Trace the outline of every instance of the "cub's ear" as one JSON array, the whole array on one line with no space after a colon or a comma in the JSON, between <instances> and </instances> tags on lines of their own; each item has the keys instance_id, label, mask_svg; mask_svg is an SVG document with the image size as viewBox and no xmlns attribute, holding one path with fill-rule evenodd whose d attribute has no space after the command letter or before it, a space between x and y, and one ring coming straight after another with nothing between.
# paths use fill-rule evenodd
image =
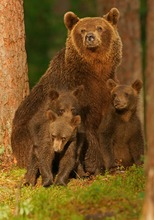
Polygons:
<instances>
[{"instance_id":1,"label":"cub's ear","mask_svg":"<svg viewBox=\"0 0 154 220\"><path fill-rule=\"evenodd\" d=\"M118 9L116 8L112 8L107 14L102 17L104 18L111 23L111 24L116 26L118 22L120 17L120 13Z\"/></svg>"},{"instance_id":2,"label":"cub's ear","mask_svg":"<svg viewBox=\"0 0 154 220\"><path fill-rule=\"evenodd\" d=\"M77 116L74 116L71 121L71 126L73 127L77 127L81 122L81 118L78 114Z\"/></svg>"},{"instance_id":3,"label":"cub's ear","mask_svg":"<svg viewBox=\"0 0 154 220\"><path fill-rule=\"evenodd\" d=\"M137 92L138 93L139 93L142 87L143 83L141 80L138 79L136 80L135 81L132 85L132 88L136 90Z\"/></svg>"},{"instance_id":4,"label":"cub's ear","mask_svg":"<svg viewBox=\"0 0 154 220\"><path fill-rule=\"evenodd\" d=\"M57 117L57 114L50 110L49 109L46 113L47 118L53 122L57 119L58 115Z\"/></svg>"},{"instance_id":5,"label":"cub's ear","mask_svg":"<svg viewBox=\"0 0 154 220\"><path fill-rule=\"evenodd\" d=\"M107 87L111 92L113 89L114 88L118 85L114 80L110 79L108 79L106 83Z\"/></svg>"},{"instance_id":6,"label":"cub's ear","mask_svg":"<svg viewBox=\"0 0 154 220\"><path fill-rule=\"evenodd\" d=\"M55 90L50 90L48 95L52 101L58 99L59 95L59 93Z\"/></svg>"},{"instance_id":7,"label":"cub's ear","mask_svg":"<svg viewBox=\"0 0 154 220\"><path fill-rule=\"evenodd\" d=\"M72 30L73 26L79 21L79 18L76 16L78 15L76 15L72 12L67 12L66 14L65 12L64 19L64 23L66 27L68 30Z\"/></svg>"},{"instance_id":8,"label":"cub's ear","mask_svg":"<svg viewBox=\"0 0 154 220\"><path fill-rule=\"evenodd\" d=\"M84 85L81 85L79 86L72 92L74 96L78 97L79 96L83 93L84 89Z\"/></svg>"}]
</instances>

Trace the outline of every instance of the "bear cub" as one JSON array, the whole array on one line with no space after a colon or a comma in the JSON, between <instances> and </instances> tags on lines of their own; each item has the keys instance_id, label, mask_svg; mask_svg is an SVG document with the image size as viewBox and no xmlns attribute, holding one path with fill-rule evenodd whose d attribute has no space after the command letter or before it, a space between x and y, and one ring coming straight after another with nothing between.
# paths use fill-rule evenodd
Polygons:
<instances>
[{"instance_id":1,"label":"bear cub","mask_svg":"<svg viewBox=\"0 0 154 220\"><path fill-rule=\"evenodd\" d=\"M26 180L26 184L30 184L35 185L36 181L32 179L33 174L33 170L37 167L42 177L42 185L46 187L54 183L56 185L66 185L68 181L69 176L72 170L74 169L76 160L77 152L77 135L78 127L81 122L81 117L78 115L75 116L69 115L58 116L57 114L50 110L46 112L48 120L48 126L42 127L37 135L37 139L38 143L36 141L32 150L32 158L31 163L29 167L25 176ZM58 172L54 181L53 168L54 170L53 163L56 156L58 160ZM43 139L42 136L42 132L44 132Z\"/></svg>"},{"instance_id":2,"label":"bear cub","mask_svg":"<svg viewBox=\"0 0 154 220\"><path fill-rule=\"evenodd\" d=\"M110 92L111 96L111 100L110 111L107 117L102 119L99 130L99 135L100 143L103 149L104 160L106 169L109 169L115 166L122 166L125 168L134 164L138 165L143 164L141 158L144 153L144 141L141 123L139 118L137 114L137 109L139 94L142 87L142 83L140 80L136 80L132 85L123 85L116 83L114 80L110 79L107 82L107 86Z\"/></svg>"}]
</instances>

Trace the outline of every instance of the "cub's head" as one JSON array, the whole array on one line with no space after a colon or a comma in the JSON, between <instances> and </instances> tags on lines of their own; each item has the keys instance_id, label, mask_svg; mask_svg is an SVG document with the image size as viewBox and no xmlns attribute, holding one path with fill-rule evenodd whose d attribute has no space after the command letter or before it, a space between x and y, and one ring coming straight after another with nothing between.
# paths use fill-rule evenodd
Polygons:
<instances>
[{"instance_id":1,"label":"cub's head","mask_svg":"<svg viewBox=\"0 0 154 220\"><path fill-rule=\"evenodd\" d=\"M84 87L82 84L81 86L79 86L75 89L72 91L61 91L59 92L55 90L51 90L49 93L49 98L51 101L51 103L49 105L49 109L52 109L58 116L65 115L65 116L68 115L72 114L72 116L78 115L80 112L80 105L79 100L82 95L83 95Z\"/></svg>"},{"instance_id":2,"label":"cub's head","mask_svg":"<svg viewBox=\"0 0 154 220\"><path fill-rule=\"evenodd\" d=\"M55 152L62 152L67 143L70 144L68 143L75 139L76 137L76 128L78 127L81 122L81 118L79 115L67 117L63 116L59 116L52 111L48 109L47 113L47 117L49 120L49 130L51 141L52 146Z\"/></svg>"},{"instance_id":3,"label":"cub's head","mask_svg":"<svg viewBox=\"0 0 154 220\"><path fill-rule=\"evenodd\" d=\"M130 85L123 85L119 84L113 80L111 79L110 78L107 82L107 86L111 92L112 104L117 111L121 111L136 109L137 105L138 98L140 91L142 87L142 81L137 79L135 82Z\"/></svg>"},{"instance_id":4,"label":"cub's head","mask_svg":"<svg viewBox=\"0 0 154 220\"><path fill-rule=\"evenodd\" d=\"M88 58L88 53L90 57L90 54L94 56L95 53L100 54L98 53L105 55L105 53L109 53L114 49L113 46L115 47L118 41L118 46L117 51L121 50L121 42L119 36L117 32L117 25L120 15L118 9L114 8L112 8L107 14L102 17L91 17L79 18L72 12L67 12L64 16L64 21L65 25L68 30L69 35L68 39L72 39L72 44L76 50L80 55Z\"/></svg>"}]
</instances>

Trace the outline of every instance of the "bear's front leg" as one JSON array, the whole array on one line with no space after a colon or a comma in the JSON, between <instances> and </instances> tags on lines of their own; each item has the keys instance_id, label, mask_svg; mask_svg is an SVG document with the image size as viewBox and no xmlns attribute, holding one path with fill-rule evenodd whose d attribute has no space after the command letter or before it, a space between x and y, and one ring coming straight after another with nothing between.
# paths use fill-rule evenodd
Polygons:
<instances>
[{"instance_id":1,"label":"bear's front leg","mask_svg":"<svg viewBox=\"0 0 154 220\"><path fill-rule=\"evenodd\" d=\"M72 141L74 142L71 142L67 149L66 148L65 152L62 152L63 155L61 159L60 160L59 164L59 168L57 176L56 176L54 184L57 185L61 185L66 186L68 181L69 176L71 172L74 168L76 160L76 141Z\"/></svg>"},{"instance_id":2,"label":"bear's front leg","mask_svg":"<svg viewBox=\"0 0 154 220\"><path fill-rule=\"evenodd\" d=\"M104 121L102 121L98 130L99 142L102 153L103 158L105 166L105 169L108 170L109 170L116 167L115 159L113 151L113 136L115 128L110 122L110 124L105 126L106 127L101 127L104 126Z\"/></svg>"},{"instance_id":3,"label":"bear's front leg","mask_svg":"<svg viewBox=\"0 0 154 220\"><path fill-rule=\"evenodd\" d=\"M97 135L97 133L91 129L86 131L86 136L88 143L87 150L85 156L85 171L89 173L91 175L95 174L93 175L103 174L105 169L104 164L104 162L102 154L100 147L99 142Z\"/></svg>"},{"instance_id":4,"label":"bear's front leg","mask_svg":"<svg viewBox=\"0 0 154 220\"><path fill-rule=\"evenodd\" d=\"M24 178L25 178L25 180L24 185L26 186L30 185L35 186L37 182L37 178L39 177L39 170L38 163L35 153L34 155L33 147L32 145L32 149L30 150L32 150L30 154L29 165L28 163L27 171Z\"/></svg>"},{"instance_id":5,"label":"bear's front leg","mask_svg":"<svg viewBox=\"0 0 154 220\"><path fill-rule=\"evenodd\" d=\"M39 170L42 177L42 185L45 187L47 187L53 184L53 179L52 168L52 164L54 156L54 152L50 145L50 144L45 143L47 144L44 146L39 146L35 147L35 152L36 158L37 156Z\"/></svg>"},{"instance_id":6,"label":"bear's front leg","mask_svg":"<svg viewBox=\"0 0 154 220\"><path fill-rule=\"evenodd\" d=\"M145 162L143 161L144 151L144 141L141 129L138 128L138 129L132 136L129 142L129 150L133 159L134 163L137 165L141 165Z\"/></svg>"}]
</instances>

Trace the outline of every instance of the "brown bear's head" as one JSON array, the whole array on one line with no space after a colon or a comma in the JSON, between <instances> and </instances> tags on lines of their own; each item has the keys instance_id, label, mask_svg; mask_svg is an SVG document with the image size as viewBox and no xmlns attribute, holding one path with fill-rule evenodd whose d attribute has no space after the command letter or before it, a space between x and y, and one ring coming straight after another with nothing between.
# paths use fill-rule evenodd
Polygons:
<instances>
[{"instance_id":1,"label":"brown bear's head","mask_svg":"<svg viewBox=\"0 0 154 220\"><path fill-rule=\"evenodd\" d=\"M76 138L76 129L79 125L81 122L81 117L78 115L71 117L59 116L49 109L47 112L47 117L49 120L49 130L51 141L52 146L54 151L57 152L62 152L66 144L67 144L69 140L70 142Z\"/></svg>"},{"instance_id":2,"label":"brown bear's head","mask_svg":"<svg viewBox=\"0 0 154 220\"><path fill-rule=\"evenodd\" d=\"M84 88L83 84L77 87L77 88L72 91L63 91L57 92L59 91L53 90L51 89L49 93L49 97L51 101L49 105L49 109L52 108L52 109L58 116L65 115L72 113L72 116L74 116L80 113L80 105L79 101L78 101L83 94Z\"/></svg>"},{"instance_id":3,"label":"brown bear's head","mask_svg":"<svg viewBox=\"0 0 154 220\"><path fill-rule=\"evenodd\" d=\"M114 80L110 79L107 82L107 86L109 89L111 93L112 101L112 103L114 107L117 111L121 111L121 112L129 110L132 110L137 108L137 104L139 93L142 87L142 81L140 80L135 80L135 82L130 85L121 85L115 82Z\"/></svg>"},{"instance_id":4,"label":"brown bear's head","mask_svg":"<svg viewBox=\"0 0 154 220\"><path fill-rule=\"evenodd\" d=\"M106 56L112 53L117 42L118 40L118 51L121 50L122 45L121 44L120 38L117 31L117 25L119 18L119 13L118 9L114 8L112 8L107 14L102 17L88 17L80 19L72 12L67 12L64 16L64 22L66 27L67 27L69 35L68 39L70 40L71 38L71 43L80 56L89 59L90 56L94 56L95 53L98 59L99 54L100 55L104 57L106 54Z\"/></svg>"}]
</instances>

